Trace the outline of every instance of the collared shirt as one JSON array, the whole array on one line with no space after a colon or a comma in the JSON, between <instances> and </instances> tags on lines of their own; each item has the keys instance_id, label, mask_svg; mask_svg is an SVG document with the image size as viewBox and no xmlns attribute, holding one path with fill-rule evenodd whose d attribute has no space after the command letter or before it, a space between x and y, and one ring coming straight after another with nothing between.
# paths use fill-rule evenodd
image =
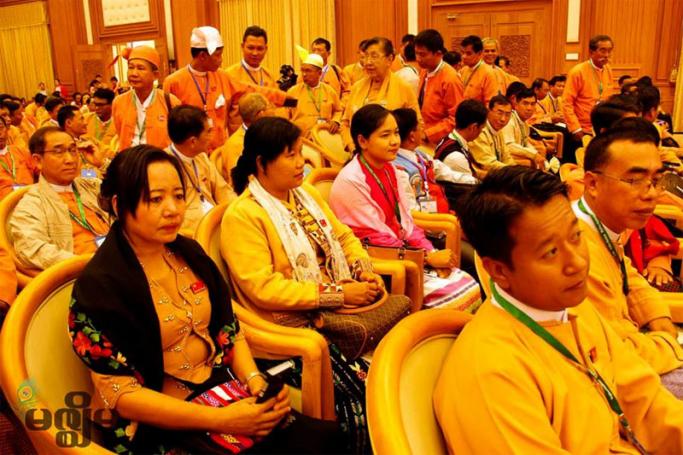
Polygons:
<instances>
[{"instance_id":1,"label":"collared shirt","mask_svg":"<svg viewBox=\"0 0 683 455\"><path fill-rule=\"evenodd\" d=\"M594 223L590 216L581 210L578 205L578 201L572 202L572 207L575 214L578 218L586 223L591 226L594 231L598 232L597 226ZM615 244L619 243L620 238L622 234L612 231L610 228L603 224L603 226L609 237L611 241ZM581 198L587 211L598 219L599 219L589 205L584 197Z\"/></svg>"},{"instance_id":2,"label":"collared shirt","mask_svg":"<svg viewBox=\"0 0 683 455\"><path fill-rule=\"evenodd\" d=\"M443 161L443 163L453 170L471 175L470 164L466 156L462 153L450 153ZM449 135L450 138L457 141L465 152L469 153L470 151L468 143L454 128Z\"/></svg>"},{"instance_id":3,"label":"collared shirt","mask_svg":"<svg viewBox=\"0 0 683 455\"><path fill-rule=\"evenodd\" d=\"M152 90L146 99L141 103L136 93L134 92L135 103L136 107L137 115L136 128L133 137L131 146L147 143L147 139L146 128L140 136L140 125L144 125L146 120L146 112L150 105L154 97L155 89Z\"/></svg>"},{"instance_id":4,"label":"collared shirt","mask_svg":"<svg viewBox=\"0 0 683 455\"><path fill-rule=\"evenodd\" d=\"M241 61L242 64L247 70L255 72L261 71L261 66L257 67L253 67L248 64L243 58Z\"/></svg>"},{"instance_id":5,"label":"collared shirt","mask_svg":"<svg viewBox=\"0 0 683 455\"><path fill-rule=\"evenodd\" d=\"M53 184L48 182L49 186L57 193L60 193L73 192L73 187L71 184L67 185L61 185Z\"/></svg>"},{"instance_id":6,"label":"collared shirt","mask_svg":"<svg viewBox=\"0 0 683 455\"><path fill-rule=\"evenodd\" d=\"M536 322L549 321L567 322L567 310L565 309L558 311L552 311L535 308L525 304L512 296L496 284L494 283L496 289L505 300L527 315ZM499 308L502 308L500 304L493 295L490 300L491 304Z\"/></svg>"},{"instance_id":7,"label":"collared shirt","mask_svg":"<svg viewBox=\"0 0 683 455\"><path fill-rule=\"evenodd\" d=\"M187 67L192 74L193 74L197 76L201 76L203 77L207 76L207 72L205 72L199 71L193 68L192 67L189 63Z\"/></svg>"}]
</instances>

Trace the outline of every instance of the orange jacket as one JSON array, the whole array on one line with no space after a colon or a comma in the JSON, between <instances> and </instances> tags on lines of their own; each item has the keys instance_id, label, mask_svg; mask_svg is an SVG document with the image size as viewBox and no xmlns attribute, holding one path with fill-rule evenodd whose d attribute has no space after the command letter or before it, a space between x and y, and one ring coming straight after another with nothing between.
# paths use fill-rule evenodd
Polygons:
<instances>
[{"instance_id":1,"label":"orange jacket","mask_svg":"<svg viewBox=\"0 0 683 455\"><path fill-rule=\"evenodd\" d=\"M454 116L457 107L463 99L463 83L455 69L443 61L439 70L432 76L428 78L424 87L424 94L421 112L425 125L425 132L431 144L436 144L445 136L452 131L455 126ZM418 87L422 90L427 74L427 70L421 70Z\"/></svg>"},{"instance_id":2,"label":"orange jacket","mask_svg":"<svg viewBox=\"0 0 683 455\"><path fill-rule=\"evenodd\" d=\"M488 103L491 98L499 93L501 89L493 69L481 59L474 69L466 66L461 70L461 77L463 81L464 91L464 99L475 99L481 101L488 107Z\"/></svg>"},{"instance_id":3,"label":"orange jacket","mask_svg":"<svg viewBox=\"0 0 683 455\"><path fill-rule=\"evenodd\" d=\"M112 115L117 133L119 137L119 151L131 147L137 126L137 113L134 89L116 97L112 106ZM163 90L154 89L154 98L147 109L145 124L146 143L164 149L171 143L167 130L168 109ZM179 105L180 101L171 93L170 102L172 107Z\"/></svg>"},{"instance_id":4,"label":"orange jacket","mask_svg":"<svg viewBox=\"0 0 683 455\"><path fill-rule=\"evenodd\" d=\"M590 118L591 111L596 104L607 99L616 92L612 71L609 65L605 65L602 70L597 70L590 60L575 65L568 74L564 92L562 98L562 109L569 131L574 132L580 129L591 130L592 126Z\"/></svg>"}]
</instances>

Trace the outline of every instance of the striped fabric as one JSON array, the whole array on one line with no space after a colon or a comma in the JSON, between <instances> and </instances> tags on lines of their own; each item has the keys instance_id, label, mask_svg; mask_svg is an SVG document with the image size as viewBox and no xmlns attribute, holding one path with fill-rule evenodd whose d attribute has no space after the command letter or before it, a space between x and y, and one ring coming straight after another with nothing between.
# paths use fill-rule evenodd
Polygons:
<instances>
[{"instance_id":1,"label":"striped fabric","mask_svg":"<svg viewBox=\"0 0 683 455\"><path fill-rule=\"evenodd\" d=\"M454 269L450 276L446 278L442 278L434 276L427 272L424 276L424 296L423 309L436 308L449 308L474 313L482 303L479 285L469 274L458 269Z\"/></svg>"},{"instance_id":2,"label":"striped fabric","mask_svg":"<svg viewBox=\"0 0 683 455\"><path fill-rule=\"evenodd\" d=\"M250 395L246 389L240 382L235 380L218 385L192 399L191 401L198 404L214 407L224 407L232 403L249 397ZM238 453L250 448L254 445L254 440L249 437L241 435L210 433L210 439L232 453Z\"/></svg>"}]
</instances>

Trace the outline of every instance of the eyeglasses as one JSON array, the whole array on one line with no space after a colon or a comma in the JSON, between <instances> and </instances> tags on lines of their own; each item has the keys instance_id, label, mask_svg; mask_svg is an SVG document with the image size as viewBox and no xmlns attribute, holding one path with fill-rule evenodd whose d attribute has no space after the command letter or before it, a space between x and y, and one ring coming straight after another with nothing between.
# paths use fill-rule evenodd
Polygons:
<instances>
[{"instance_id":1,"label":"eyeglasses","mask_svg":"<svg viewBox=\"0 0 683 455\"><path fill-rule=\"evenodd\" d=\"M378 61L383 58L386 58L387 56L383 54L375 53L371 53L373 54L366 54L366 61Z\"/></svg>"},{"instance_id":2,"label":"eyeglasses","mask_svg":"<svg viewBox=\"0 0 683 455\"><path fill-rule=\"evenodd\" d=\"M595 174L602 175L602 176L628 184L633 189L641 194L647 193L652 186L657 193L663 190L663 175L658 175L651 178L622 178L603 173L599 171L591 171Z\"/></svg>"},{"instance_id":3,"label":"eyeglasses","mask_svg":"<svg viewBox=\"0 0 683 455\"><path fill-rule=\"evenodd\" d=\"M51 153L59 158L63 158L66 153L69 153L73 157L78 156L78 150L76 144L73 144L67 147L57 147L51 150L45 150L44 153Z\"/></svg>"}]
</instances>

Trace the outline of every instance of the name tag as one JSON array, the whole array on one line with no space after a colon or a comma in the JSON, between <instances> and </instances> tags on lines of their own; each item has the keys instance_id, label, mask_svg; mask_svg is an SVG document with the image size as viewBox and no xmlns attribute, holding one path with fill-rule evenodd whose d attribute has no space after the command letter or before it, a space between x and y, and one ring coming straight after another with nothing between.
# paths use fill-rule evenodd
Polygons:
<instances>
[{"instance_id":1,"label":"name tag","mask_svg":"<svg viewBox=\"0 0 683 455\"><path fill-rule=\"evenodd\" d=\"M26 185L18 184L13 184L12 187L13 190L16 190L25 186Z\"/></svg>"},{"instance_id":2,"label":"name tag","mask_svg":"<svg viewBox=\"0 0 683 455\"><path fill-rule=\"evenodd\" d=\"M98 249L102 244L103 244L106 238L106 236L102 235L95 237L94 241Z\"/></svg>"},{"instance_id":3,"label":"name tag","mask_svg":"<svg viewBox=\"0 0 683 455\"><path fill-rule=\"evenodd\" d=\"M200 292L205 290L206 288L205 284L201 281L198 281L190 285L190 288L194 295Z\"/></svg>"},{"instance_id":4,"label":"name tag","mask_svg":"<svg viewBox=\"0 0 683 455\"><path fill-rule=\"evenodd\" d=\"M207 214L214 206L212 203L207 200L208 199L203 198L201 201L202 212L205 214Z\"/></svg>"},{"instance_id":5,"label":"name tag","mask_svg":"<svg viewBox=\"0 0 683 455\"><path fill-rule=\"evenodd\" d=\"M429 213L437 213L437 204L435 200L426 198L422 198L418 200L418 203L420 207L420 211L422 212Z\"/></svg>"},{"instance_id":6,"label":"name tag","mask_svg":"<svg viewBox=\"0 0 683 455\"><path fill-rule=\"evenodd\" d=\"M97 174L95 169L89 168L85 168L81 170L81 177L86 178L97 178Z\"/></svg>"},{"instance_id":7,"label":"name tag","mask_svg":"<svg viewBox=\"0 0 683 455\"><path fill-rule=\"evenodd\" d=\"M317 121L318 124L323 124L327 123L327 120L323 118L318 118Z\"/></svg>"},{"instance_id":8,"label":"name tag","mask_svg":"<svg viewBox=\"0 0 683 455\"><path fill-rule=\"evenodd\" d=\"M216 110L217 109L225 105L226 105L226 101L223 95L224 94L220 94L216 101L215 106Z\"/></svg>"},{"instance_id":9,"label":"name tag","mask_svg":"<svg viewBox=\"0 0 683 455\"><path fill-rule=\"evenodd\" d=\"M214 123L213 119L209 117L207 120L208 122L209 128L213 128L214 127Z\"/></svg>"}]
</instances>

